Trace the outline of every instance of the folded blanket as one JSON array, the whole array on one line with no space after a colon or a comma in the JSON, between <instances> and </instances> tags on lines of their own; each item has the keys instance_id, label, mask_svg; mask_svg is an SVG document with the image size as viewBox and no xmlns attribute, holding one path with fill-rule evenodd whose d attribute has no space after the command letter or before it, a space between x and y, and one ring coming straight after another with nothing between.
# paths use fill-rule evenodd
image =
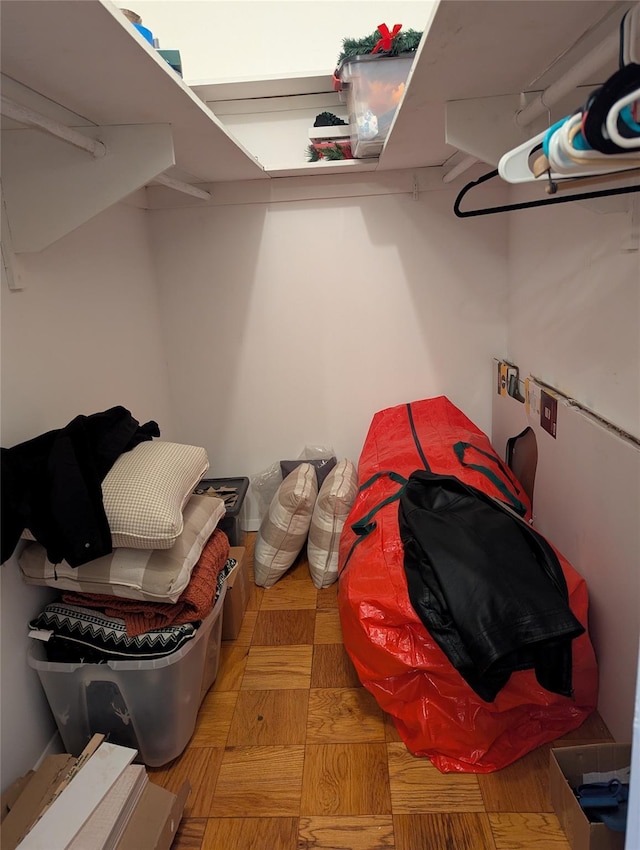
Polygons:
<instances>
[{"instance_id":1,"label":"folded blanket","mask_svg":"<svg viewBox=\"0 0 640 850\"><path fill-rule=\"evenodd\" d=\"M127 599L101 594L66 592L62 594L62 599L65 603L102 610L109 617L124 619L127 636L134 637L149 631L163 628L170 625L178 625L205 619L212 609L215 599L217 576L224 567L229 554L229 542L225 533L217 528L205 545L198 561L192 572L190 582L175 603L159 603Z\"/></svg>"}]
</instances>

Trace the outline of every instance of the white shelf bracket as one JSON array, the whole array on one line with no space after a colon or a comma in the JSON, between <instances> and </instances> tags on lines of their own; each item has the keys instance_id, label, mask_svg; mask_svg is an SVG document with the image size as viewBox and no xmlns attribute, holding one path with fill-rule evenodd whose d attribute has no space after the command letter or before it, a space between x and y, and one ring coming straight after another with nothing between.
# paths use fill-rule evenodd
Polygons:
<instances>
[{"instance_id":1,"label":"white shelf bracket","mask_svg":"<svg viewBox=\"0 0 640 850\"><path fill-rule=\"evenodd\" d=\"M141 124L83 128L89 139L99 138L106 148L105 156L98 158L87 157L69 145L60 144L48 135L32 129L2 131L2 178L4 194L14 251L18 253L40 251L103 211L145 186L175 164L172 130L169 124Z\"/></svg>"},{"instance_id":2,"label":"white shelf bracket","mask_svg":"<svg viewBox=\"0 0 640 850\"><path fill-rule=\"evenodd\" d=\"M451 101L445 104L446 113L445 137L448 144L478 160L496 166L500 158L506 151L516 147L532 135L531 129L520 128L514 121L514 116L520 105L520 94ZM544 129L544 124L539 129Z\"/></svg>"},{"instance_id":3,"label":"white shelf bracket","mask_svg":"<svg viewBox=\"0 0 640 850\"><path fill-rule=\"evenodd\" d=\"M1 184L0 184L1 226L0 234L1 238L0 246L1 250L2 268L3 277L10 291L17 291L23 289L21 273L19 267L19 262L14 253L5 202Z\"/></svg>"},{"instance_id":4,"label":"white shelf bracket","mask_svg":"<svg viewBox=\"0 0 640 850\"><path fill-rule=\"evenodd\" d=\"M23 124L40 129L73 146L89 153L95 158L100 158L106 155L106 146L100 141L87 136L81 133L14 101L2 95L0 102L0 114Z\"/></svg>"},{"instance_id":5,"label":"white shelf bracket","mask_svg":"<svg viewBox=\"0 0 640 850\"><path fill-rule=\"evenodd\" d=\"M212 194L191 184L175 179L164 174L155 177L154 182L174 190L194 197L203 200L212 200Z\"/></svg>"},{"instance_id":6,"label":"white shelf bracket","mask_svg":"<svg viewBox=\"0 0 640 850\"><path fill-rule=\"evenodd\" d=\"M478 159L474 156L469 156L465 157L456 165L446 172L442 179L443 183L450 183L478 162Z\"/></svg>"}]
</instances>

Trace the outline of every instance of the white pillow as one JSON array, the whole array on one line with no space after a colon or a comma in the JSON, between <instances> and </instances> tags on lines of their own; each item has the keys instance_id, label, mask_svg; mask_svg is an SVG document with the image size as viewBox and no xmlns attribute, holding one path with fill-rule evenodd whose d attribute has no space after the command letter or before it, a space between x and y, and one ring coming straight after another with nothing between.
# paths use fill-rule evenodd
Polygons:
<instances>
[{"instance_id":1,"label":"white pillow","mask_svg":"<svg viewBox=\"0 0 640 850\"><path fill-rule=\"evenodd\" d=\"M302 549L306 540L317 495L317 484L316 471L310 463L303 463L291 472L282 482L272 500L267 513L263 519L255 542L254 557L255 584L267 588L272 587L291 566Z\"/></svg>"},{"instance_id":2,"label":"white pillow","mask_svg":"<svg viewBox=\"0 0 640 850\"><path fill-rule=\"evenodd\" d=\"M200 556L204 547L225 514L225 506L222 499L206 496L193 496L186 505L184 511L184 529L171 548L146 550L118 547L110 554L90 561L74 569L65 561L55 565L48 561L45 548L37 543L27 544L17 560L25 583L35 585L46 585L61 591L104 594L129 599L176 603L190 580L192 571Z\"/></svg>"},{"instance_id":3,"label":"white pillow","mask_svg":"<svg viewBox=\"0 0 640 850\"><path fill-rule=\"evenodd\" d=\"M344 459L335 466L325 480L319 492L312 516L309 532L307 550L310 574L316 588L325 588L334 583L338 576L338 551L340 536L357 494L357 471L355 466L349 459Z\"/></svg>"}]
</instances>

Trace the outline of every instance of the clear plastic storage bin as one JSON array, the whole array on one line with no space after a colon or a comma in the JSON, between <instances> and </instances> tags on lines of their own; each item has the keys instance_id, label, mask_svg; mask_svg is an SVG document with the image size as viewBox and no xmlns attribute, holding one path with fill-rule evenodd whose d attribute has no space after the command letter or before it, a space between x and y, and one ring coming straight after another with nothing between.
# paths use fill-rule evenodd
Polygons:
<instances>
[{"instance_id":1,"label":"clear plastic storage bin","mask_svg":"<svg viewBox=\"0 0 640 850\"><path fill-rule=\"evenodd\" d=\"M226 586L226 581L215 606L198 630L195 637L174 653L161 659L141 661L110 661L103 664L60 663L46 661L46 647L41 641L32 641L28 651L28 663L38 674L67 752L77 757L95 732L105 734L110 742L137 749L140 761L149 766L161 766L182 753L193 733L199 708L205 693L216 678L220 652L223 608Z\"/></svg>"},{"instance_id":2,"label":"clear plastic storage bin","mask_svg":"<svg viewBox=\"0 0 640 850\"><path fill-rule=\"evenodd\" d=\"M395 56L370 54L347 57L340 63L337 73L345 95L348 108L352 151L355 158L377 157L381 152L403 91L415 54L412 52Z\"/></svg>"}]
</instances>

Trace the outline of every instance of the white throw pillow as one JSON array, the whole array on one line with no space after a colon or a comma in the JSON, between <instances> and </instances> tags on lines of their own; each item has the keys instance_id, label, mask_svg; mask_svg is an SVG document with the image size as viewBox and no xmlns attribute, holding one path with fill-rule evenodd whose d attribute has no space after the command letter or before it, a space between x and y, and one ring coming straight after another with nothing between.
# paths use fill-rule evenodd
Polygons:
<instances>
[{"instance_id":1,"label":"white throw pillow","mask_svg":"<svg viewBox=\"0 0 640 850\"><path fill-rule=\"evenodd\" d=\"M341 533L355 500L357 492L357 471L355 466L349 459L343 459L335 466L325 480L319 492L312 516L308 539L307 550L310 574L314 585L318 588L325 588L334 583L338 576L338 550Z\"/></svg>"},{"instance_id":2,"label":"white throw pillow","mask_svg":"<svg viewBox=\"0 0 640 850\"><path fill-rule=\"evenodd\" d=\"M304 546L307 536L314 506L317 496L317 484L316 471L310 463L303 463L292 471L282 482L272 500L267 513L263 519L255 542L254 559L255 583L266 588L272 587L290 567Z\"/></svg>"}]
</instances>

